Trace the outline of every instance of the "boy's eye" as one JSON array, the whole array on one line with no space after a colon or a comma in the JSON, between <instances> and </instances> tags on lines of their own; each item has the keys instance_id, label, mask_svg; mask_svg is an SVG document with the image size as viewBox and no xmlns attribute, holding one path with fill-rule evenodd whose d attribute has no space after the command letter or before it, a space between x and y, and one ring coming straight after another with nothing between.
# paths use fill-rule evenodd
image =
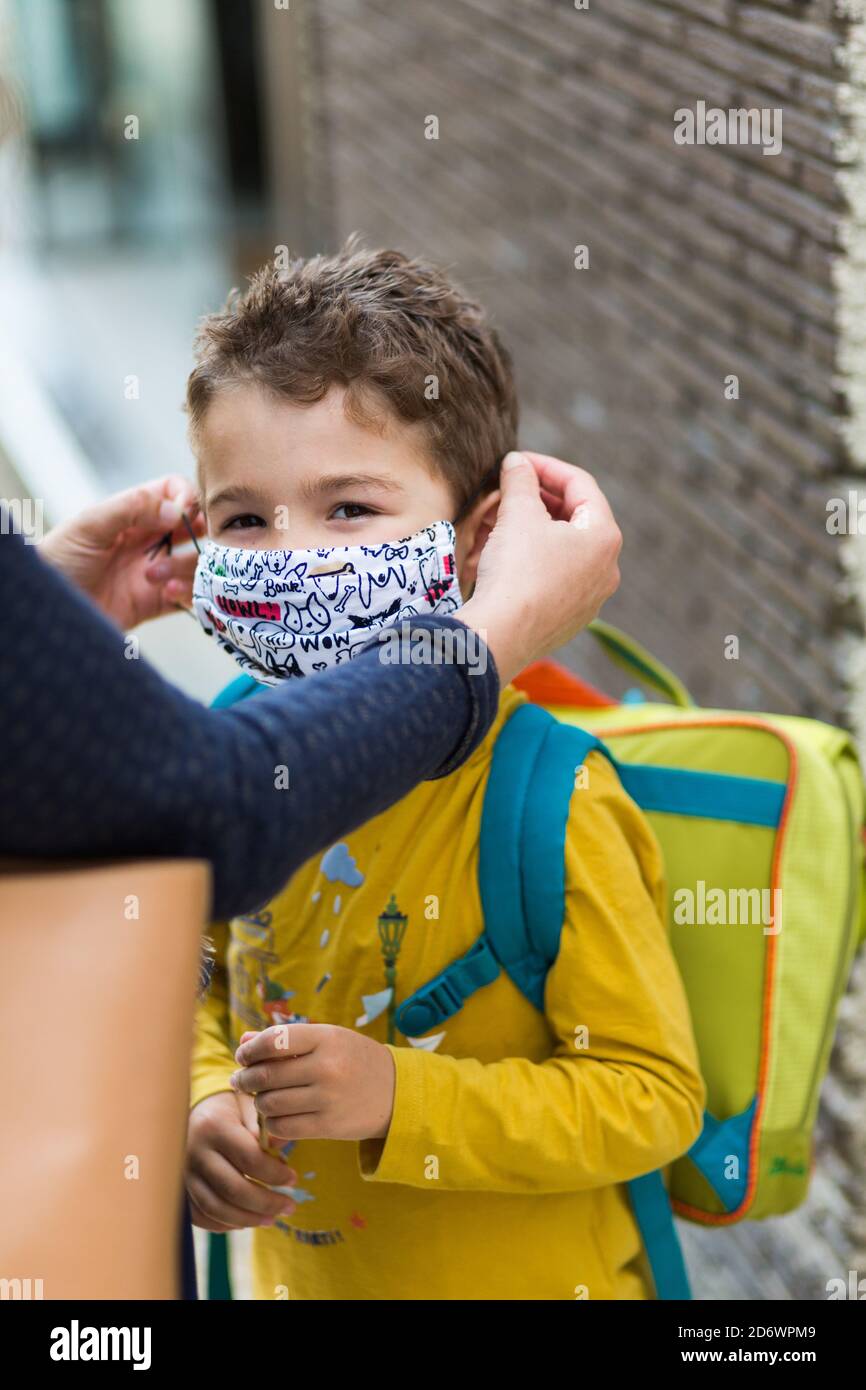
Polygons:
<instances>
[{"instance_id":1,"label":"boy's eye","mask_svg":"<svg viewBox=\"0 0 866 1390\"><path fill-rule=\"evenodd\" d=\"M226 531L236 529L252 529L256 527L263 527L265 523L262 517L255 514L239 514L223 525L222 530Z\"/></svg>"},{"instance_id":2,"label":"boy's eye","mask_svg":"<svg viewBox=\"0 0 866 1390\"><path fill-rule=\"evenodd\" d=\"M334 508L329 519L355 519L362 516L375 515L376 513L374 509L364 504L351 503L340 504Z\"/></svg>"}]
</instances>

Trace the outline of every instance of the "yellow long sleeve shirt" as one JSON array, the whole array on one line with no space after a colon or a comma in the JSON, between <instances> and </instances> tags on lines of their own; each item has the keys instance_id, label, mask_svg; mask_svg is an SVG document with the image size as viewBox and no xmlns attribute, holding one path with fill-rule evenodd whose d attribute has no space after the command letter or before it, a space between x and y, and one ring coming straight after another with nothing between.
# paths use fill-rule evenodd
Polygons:
<instances>
[{"instance_id":1,"label":"yellow long sleeve shirt","mask_svg":"<svg viewBox=\"0 0 866 1390\"><path fill-rule=\"evenodd\" d=\"M393 1026L392 1008L474 944L483 928L477 876L479 826L493 744L503 724L524 697L509 687L489 735L461 769L444 779L427 783L301 870L264 910L217 929L217 967L210 995L199 1008L192 1071L192 1105L227 1087L242 1032L296 1019L360 1029L391 1048L396 1068L395 1103L388 1136L378 1141L298 1141L283 1152L297 1176L295 1213L253 1233L255 1297L308 1299L640 1299L654 1296L624 1183L681 1155L700 1133L705 1096L686 1000L665 931L662 863L654 835L602 754L587 756L588 784L573 793L566 842L566 912L558 958L547 976L544 1014L533 1007L503 972L427 1039L406 1040ZM387 975L378 920L392 900L406 923L391 972Z\"/></svg>"}]
</instances>

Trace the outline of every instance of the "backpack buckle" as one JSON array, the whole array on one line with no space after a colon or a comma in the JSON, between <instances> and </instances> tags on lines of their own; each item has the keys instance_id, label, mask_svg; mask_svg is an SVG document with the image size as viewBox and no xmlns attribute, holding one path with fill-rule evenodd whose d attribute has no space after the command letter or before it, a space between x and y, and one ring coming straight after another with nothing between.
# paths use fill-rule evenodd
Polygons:
<instances>
[{"instance_id":1,"label":"backpack buckle","mask_svg":"<svg viewBox=\"0 0 866 1390\"><path fill-rule=\"evenodd\" d=\"M395 1012L395 1024L406 1037L420 1036L459 1012L467 998L497 977L500 972L500 966L483 933L474 945L466 954L450 964L437 976L419 989L401 1004Z\"/></svg>"}]
</instances>

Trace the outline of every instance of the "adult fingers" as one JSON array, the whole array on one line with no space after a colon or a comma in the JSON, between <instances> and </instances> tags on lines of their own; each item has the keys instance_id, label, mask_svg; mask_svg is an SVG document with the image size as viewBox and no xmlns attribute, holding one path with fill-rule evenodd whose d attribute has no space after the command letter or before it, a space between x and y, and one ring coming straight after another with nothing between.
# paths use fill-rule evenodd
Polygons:
<instances>
[{"instance_id":1,"label":"adult fingers","mask_svg":"<svg viewBox=\"0 0 866 1390\"><path fill-rule=\"evenodd\" d=\"M145 578L154 583L161 583L176 580L186 585L191 583L195 572L198 556L194 548L187 547L182 551L175 552L167 556L162 556L145 567Z\"/></svg>"},{"instance_id":2,"label":"adult fingers","mask_svg":"<svg viewBox=\"0 0 866 1390\"><path fill-rule=\"evenodd\" d=\"M542 486L540 492L541 497L551 517L556 520L565 519L561 514L563 510L563 500L561 496L552 493Z\"/></svg>"},{"instance_id":3,"label":"adult fingers","mask_svg":"<svg viewBox=\"0 0 866 1390\"><path fill-rule=\"evenodd\" d=\"M175 530L181 522L181 512L195 513L198 505L196 491L191 482L180 475L172 474L117 493L88 509L77 518L76 526L94 542L109 546L124 531L132 528L153 531L163 528Z\"/></svg>"},{"instance_id":4,"label":"adult fingers","mask_svg":"<svg viewBox=\"0 0 866 1390\"><path fill-rule=\"evenodd\" d=\"M512 450L502 461L500 477L500 499L497 517L497 526L501 522L509 523L514 514L525 517L533 512L544 513L541 499L539 477L526 455Z\"/></svg>"},{"instance_id":5,"label":"adult fingers","mask_svg":"<svg viewBox=\"0 0 866 1390\"><path fill-rule=\"evenodd\" d=\"M536 471L542 489L552 496L560 499L561 506L557 519L570 520L576 508L582 504L588 504L591 509L612 520L612 513L608 502L594 477L584 469L554 457L525 450Z\"/></svg>"}]
</instances>

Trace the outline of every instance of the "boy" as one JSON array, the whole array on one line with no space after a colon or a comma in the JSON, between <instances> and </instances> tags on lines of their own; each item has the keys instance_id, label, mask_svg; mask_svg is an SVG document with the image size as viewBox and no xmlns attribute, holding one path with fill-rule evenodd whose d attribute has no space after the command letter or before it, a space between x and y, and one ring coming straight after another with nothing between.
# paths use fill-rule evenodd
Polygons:
<instances>
[{"instance_id":1,"label":"boy","mask_svg":"<svg viewBox=\"0 0 866 1390\"><path fill-rule=\"evenodd\" d=\"M196 1223L217 1231L252 1225L255 1296L309 1299L642 1299L654 1296L624 1183L679 1157L700 1133L704 1095L687 1006L665 931L662 868L655 838L602 755L588 754L588 785L573 793L566 842L566 918L541 1014L502 973L429 1037L406 1039L396 1026L395 1007L474 944L483 928L477 878L479 820L495 739L524 697L509 686L490 734L461 769L426 784L298 872L282 894L260 911L220 929L215 984L199 1015L193 1066L187 1185ZM367 557L395 557L395 598L378 609L368 582L369 631L423 600L460 605L443 538L456 526L456 580L468 594L497 507L496 464L515 444L517 407L509 359L480 309L438 271L394 252L365 252L352 243L336 256L258 273L247 292L203 325L187 398L212 551L201 573L196 608L204 623L262 681L314 672L309 654L338 659L324 638L354 632ZM269 1156L255 1149L256 1115L270 1139ZM289 636L273 627L285 601Z\"/></svg>"}]
</instances>

